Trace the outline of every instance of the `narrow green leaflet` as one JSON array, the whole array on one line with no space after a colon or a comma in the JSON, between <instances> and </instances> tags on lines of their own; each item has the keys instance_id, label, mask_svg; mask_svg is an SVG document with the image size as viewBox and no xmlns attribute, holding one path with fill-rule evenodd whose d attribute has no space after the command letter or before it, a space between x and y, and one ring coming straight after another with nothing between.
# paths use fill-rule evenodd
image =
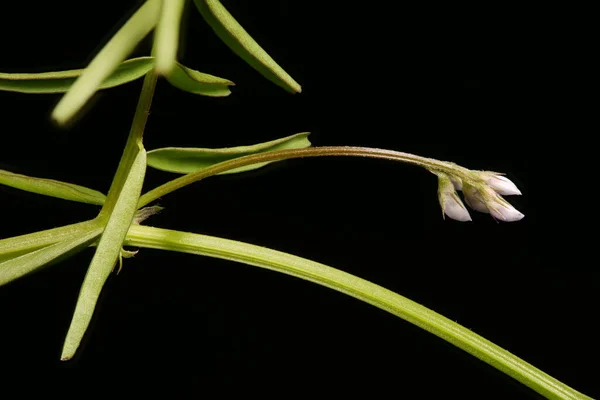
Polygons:
<instances>
[{"instance_id":1,"label":"narrow green leaflet","mask_svg":"<svg viewBox=\"0 0 600 400\"><path fill-rule=\"evenodd\" d=\"M222 162L249 155L282 150L306 148L312 146L307 136L311 133L306 132L254 145L218 149L196 148L181 148L171 147L158 149L148 152L148 165L157 169L170 172L185 174L197 172ZM269 164L271 162L262 162L231 169L220 173L221 174L227 174L253 170Z\"/></svg>"},{"instance_id":2,"label":"narrow green leaflet","mask_svg":"<svg viewBox=\"0 0 600 400\"><path fill-rule=\"evenodd\" d=\"M34 94L55 93L65 93L70 89L77 78L82 75L85 69L74 69L76 70L36 73L0 73L0 90ZM165 76L169 83L181 90L200 95L215 97L224 97L231 94L229 87L235 85L232 81L194 70L175 61L172 69ZM104 89L119 86L138 79L151 70L158 61L152 56L135 58L125 61L118 66L97 89Z\"/></svg>"},{"instance_id":3,"label":"narrow green leaflet","mask_svg":"<svg viewBox=\"0 0 600 400\"><path fill-rule=\"evenodd\" d=\"M213 97L223 97L227 96L231 93L229 86L235 85L232 81L197 71L189 68L175 61L175 65L169 74L165 76L169 83L181 90L195 94Z\"/></svg>"},{"instance_id":4,"label":"narrow green leaflet","mask_svg":"<svg viewBox=\"0 0 600 400\"><path fill-rule=\"evenodd\" d=\"M81 288L71 324L66 337L61 358L63 360L71 359L77 350L92 317L97 301L105 282L113 269L119 257L126 234L133 220L137 208L137 204L144 180L146 165L146 152L142 147L137 154L110 215L103 234L98 243L96 251L87 272Z\"/></svg>"},{"instance_id":5,"label":"narrow green leaflet","mask_svg":"<svg viewBox=\"0 0 600 400\"><path fill-rule=\"evenodd\" d=\"M53 111L52 116L58 123L63 124L71 119L100 87L103 82L112 74L119 65L133 50L144 37L156 26L160 12L162 0L147 0L140 8L110 40L96 56L59 102Z\"/></svg>"},{"instance_id":6,"label":"narrow green leaflet","mask_svg":"<svg viewBox=\"0 0 600 400\"><path fill-rule=\"evenodd\" d=\"M226 239L196 234L137 225L132 225L127 236L126 245L189 253L234 261L279 272L313 282L351 296L370 304L399 317L447 341L505 373L546 397L553 399L591 399L559 381L514 355L457 323L411 300L373 283L334 268L296 256L263 247Z\"/></svg>"},{"instance_id":7,"label":"narrow green leaflet","mask_svg":"<svg viewBox=\"0 0 600 400\"><path fill-rule=\"evenodd\" d=\"M67 241L81 237L94 229L103 226L97 219L87 221L68 225L60 227L19 236L4 239L0 240L0 262L2 262L56 243L63 241Z\"/></svg>"},{"instance_id":8,"label":"narrow green leaflet","mask_svg":"<svg viewBox=\"0 0 600 400\"><path fill-rule=\"evenodd\" d=\"M218 0L193 0L196 6L203 17L225 44L240 57L265 77L286 90L292 93L297 93L301 92L301 86L274 61L231 15Z\"/></svg>"},{"instance_id":9,"label":"narrow green leaflet","mask_svg":"<svg viewBox=\"0 0 600 400\"><path fill-rule=\"evenodd\" d=\"M152 101L153 94L157 83L158 77L152 70L144 78L140 95L126 144L124 149L111 185L107 194L107 198L98 218L108 218L112 212L120 195L122 189L130 173L133 164L140 150L143 150L143 136Z\"/></svg>"},{"instance_id":10,"label":"narrow green leaflet","mask_svg":"<svg viewBox=\"0 0 600 400\"><path fill-rule=\"evenodd\" d=\"M49 179L39 178L22 175L3 170L0 170L0 184L35 193L68 200L97 205L102 205L106 197L104 194L98 191L77 185Z\"/></svg>"},{"instance_id":11,"label":"narrow green leaflet","mask_svg":"<svg viewBox=\"0 0 600 400\"><path fill-rule=\"evenodd\" d=\"M154 41L156 61L156 69L158 73L166 75L174 68L176 59L179 42L179 35L182 15L185 4L185 0L165 0L162 5L160 17L156 28Z\"/></svg>"},{"instance_id":12,"label":"narrow green leaflet","mask_svg":"<svg viewBox=\"0 0 600 400\"><path fill-rule=\"evenodd\" d=\"M46 93L63 93L68 91L79 76L83 73L84 69L74 69L76 70L36 73L0 73L0 90L27 93L41 94ZM105 89L125 84L135 80L141 77L153 68L155 60L151 57L140 57L127 60L122 63L99 85L99 89Z\"/></svg>"},{"instance_id":13,"label":"narrow green leaflet","mask_svg":"<svg viewBox=\"0 0 600 400\"><path fill-rule=\"evenodd\" d=\"M0 263L0 286L4 285L14 280L24 276L52 262L58 261L63 258L85 248L91 243L98 238L102 232L102 227L95 227L85 233L83 233L74 238L68 239L19 256Z\"/></svg>"}]
</instances>

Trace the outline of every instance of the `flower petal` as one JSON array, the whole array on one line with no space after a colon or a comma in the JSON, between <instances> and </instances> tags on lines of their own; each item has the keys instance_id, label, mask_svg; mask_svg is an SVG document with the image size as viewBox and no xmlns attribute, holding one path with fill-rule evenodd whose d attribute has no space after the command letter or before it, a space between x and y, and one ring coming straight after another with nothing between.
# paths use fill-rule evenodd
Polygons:
<instances>
[{"instance_id":1,"label":"flower petal","mask_svg":"<svg viewBox=\"0 0 600 400\"><path fill-rule=\"evenodd\" d=\"M438 179L438 199L443 213L452 219L459 221L472 221L468 211L457 194L454 182L451 177L444 173L436 172Z\"/></svg>"},{"instance_id":2,"label":"flower petal","mask_svg":"<svg viewBox=\"0 0 600 400\"><path fill-rule=\"evenodd\" d=\"M500 175L492 175L488 181L487 180L488 185L492 188L498 193L502 195L521 195L522 193L512 181L505 177Z\"/></svg>"},{"instance_id":3,"label":"flower petal","mask_svg":"<svg viewBox=\"0 0 600 400\"><path fill-rule=\"evenodd\" d=\"M471 193L469 194L465 193L465 201L469 207L470 207L476 211L484 213L490 213L487 206L484 204L482 200L480 200L476 194Z\"/></svg>"},{"instance_id":4,"label":"flower petal","mask_svg":"<svg viewBox=\"0 0 600 400\"><path fill-rule=\"evenodd\" d=\"M456 194L453 196L450 195L444 196L444 201L442 207L443 213L450 218L455 220L464 222L472 220L468 211L464 205L460 200Z\"/></svg>"},{"instance_id":5,"label":"flower petal","mask_svg":"<svg viewBox=\"0 0 600 400\"><path fill-rule=\"evenodd\" d=\"M507 222L513 222L518 221L524 218L524 214L515 209L512 205L504 201L504 204L496 203L490 206L490 213L495 219Z\"/></svg>"}]
</instances>

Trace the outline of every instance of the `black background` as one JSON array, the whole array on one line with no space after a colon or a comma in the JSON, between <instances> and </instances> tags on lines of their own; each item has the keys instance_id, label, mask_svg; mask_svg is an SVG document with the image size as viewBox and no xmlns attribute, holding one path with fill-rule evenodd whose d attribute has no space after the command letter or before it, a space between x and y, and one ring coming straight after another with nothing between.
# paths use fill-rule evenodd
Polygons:
<instances>
[{"instance_id":1,"label":"black background","mask_svg":"<svg viewBox=\"0 0 600 400\"><path fill-rule=\"evenodd\" d=\"M285 161L254 172L206 180L165 197L159 203L167 208L149 221L149 225L220 236L281 250L333 266L384 286L453 319L586 394L597 396L596 371L588 366L596 349L597 331L590 320L595 313L597 271L576 262L547 229L541 207L545 193L536 183L535 95L527 80L530 49L519 18L501 10L423 6L360 2L353 6L321 2L284 0L252 2L222 1L261 45L303 86L303 93L292 96L262 78L219 41L191 4L187 14L180 60L189 67L236 81L229 98L209 99L181 92L160 80L145 136L146 149L170 146L223 147L256 143L308 130L313 145L354 145L394 149L452 161L471 168L506 172L520 187L524 196L508 198L527 217L518 223L498 224L487 215L472 212L472 224L441 219L434 176L417 168L383 161L340 158ZM102 369L118 377L101 385L109 392L117 383L137 392L167 387L175 398L199 397L213 383L253 381L252 387L264 390L279 382L293 389L327 379L332 388L366 384L402 398L539 398L534 392L449 344L389 314L341 294L298 279L239 264L194 256L143 250L107 283L90 332L77 359L67 363L57 361L92 250L88 250L65 262L0 288L0 362L3 370L25 367L63 373L68 378ZM107 191L127 134L142 81L98 93L86 114L70 130L55 128L48 117L59 96L0 92L1 118L0 169L67 181ZM2 7L0 70L4 72L36 72L83 67L137 5L137 1L57 3L12 2ZM92 218L98 209L0 187L1 239ZM145 188L151 188L172 177L150 169ZM161 374L150 386L134 377L145 374ZM148 55L148 39L134 55Z\"/></svg>"}]
</instances>

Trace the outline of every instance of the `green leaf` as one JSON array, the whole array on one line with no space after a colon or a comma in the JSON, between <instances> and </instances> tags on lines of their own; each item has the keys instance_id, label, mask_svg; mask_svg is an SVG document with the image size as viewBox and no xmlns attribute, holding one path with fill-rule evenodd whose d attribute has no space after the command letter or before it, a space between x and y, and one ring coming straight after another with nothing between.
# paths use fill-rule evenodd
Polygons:
<instances>
[{"instance_id":1,"label":"green leaf","mask_svg":"<svg viewBox=\"0 0 600 400\"><path fill-rule=\"evenodd\" d=\"M78 77L82 75L85 69L76 69L76 70L36 73L0 73L0 90L27 93L41 94L48 93L63 93L68 91ZM228 87L235 85L232 81L194 70L175 61L173 69L165 76L170 84L184 91L205 96L218 97L228 96L231 92ZM153 57L140 57L124 61L117 68L98 88L104 89L122 85L140 78L154 67L157 60Z\"/></svg>"},{"instance_id":2,"label":"green leaf","mask_svg":"<svg viewBox=\"0 0 600 400\"><path fill-rule=\"evenodd\" d=\"M218 0L193 0L196 6L203 17L225 44L240 57L265 77L286 90L293 93L297 93L301 92L301 86L274 61L243 28L224 7Z\"/></svg>"},{"instance_id":3,"label":"green leaf","mask_svg":"<svg viewBox=\"0 0 600 400\"><path fill-rule=\"evenodd\" d=\"M74 116L100 87L103 82L114 72L119 65L133 50L144 37L156 26L160 12L162 0L147 0L110 40L90 63L63 98L59 102L53 111L52 116L59 124L64 124Z\"/></svg>"},{"instance_id":4,"label":"green leaf","mask_svg":"<svg viewBox=\"0 0 600 400\"><path fill-rule=\"evenodd\" d=\"M83 73L84 69L74 69L76 70L36 73L0 73L0 90L27 93L43 94L44 93L63 93L68 91L79 76ZM154 59L151 57L140 57L125 61L118 66L115 71L110 74L99 87L99 89L104 89L126 84L139 78L152 69L154 64Z\"/></svg>"},{"instance_id":5,"label":"green leaf","mask_svg":"<svg viewBox=\"0 0 600 400\"><path fill-rule=\"evenodd\" d=\"M126 234L133 220L137 208L137 204L144 180L146 165L146 152L142 147L137 154L106 224L103 235L98 243L96 251L90 264L81 288L71 324L66 337L61 358L63 360L71 359L77 350L92 317L97 301L105 282L113 269L119 257Z\"/></svg>"},{"instance_id":6,"label":"green leaf","mask_svg":"<svg viewBox=\"0 0 600 400\"><path fill-rule=\"evenodd\" d=\"M195 94L213 97L223 97L228 96L231 92L228 86L234 86L235 84L228 80L194 70L176 62L174 67L169 74L165 76L169 83L181 90Z\"/></svg>"},{"instance_id":7,"label":"green leaf","mask_svg":"<svg viewBox=\"0 0 600 400\"><path fill-rule=\"evenodd\" d=\"M49 179L39 178L22 175L3 170L0 170L0 184L35 193L59 198L72 201L98 205L102 205L106 197L104 194L98 191L77 185Z\"/></svg>"},{"instance_id":8,"label":"green leaf","mask_svg":"<svg viewBox=\"0 0 600 400\"><path fill-rule=\"evenodd\" d=\"M368 281L320 263L278 251L237 241L203 235L137 225L133 225L129 230L125 244L132 246L166 250L201 255L233 261L271 270L300 278L335 290L358 299L399 317L443 339L494 367L533 389L542 395L552 399L591 399L486 339L455 322L407 298Z\"/></svg>"},{"instance_id":9,"label":"green leaf","mask_svg":"<svg viewBox=\"0 0 600 400\"><path fill-rule=\"evenodd\" d=\"M60 227L19 236L4 239L0 240L0 262L2 262L56 243L63 241L68 241L82 236L96 228L101 227L101 223L96 219L68 225Z\"/></svg>"},{"instance_id":10,"label":"green leaf","mask_svg":"<svg viewBox=\"0 0 600 400\"><path fill-rule=\"evenodd\" d=\"M197 172L222 162L249 155L254 154L270 152L281 150L306 148L312 145L308 139L309 132L296 134L276 140L249 146L243 146L228 148L217 149L197 148L181 148L171 147L158 149L148 152L148 165L154 168L165 171L184 174ZM222 174L227 174L253 170L269 164L271 162L262 162L236 168L219 173Z\"/></svg>"},{"instance_id":11,"label":"green leaf","mask_svg":"<svg viewBox=\"0 0 600 400\"><path fill-rule=\"evenodd\" d=\"M162 5L161 12L155 34L154 44L156 60L156 69L159 74L167 75L175 66L176 56L179 43L179 34L182 14L186 0L165 0Z\"/></svg>"},{"instance_id":12,"label":"green leaf","mask_svg":"<svg viewBox=\"0 0 600 400\"><path fill-rule=\"evenodd\" d=\"M0 286L4 285L14 280L24 276L52 262L56 262L65 257L85 248L97 238L102 232L102 227L96 227L84 233L81 233L74 238L68 239L19 256L0 263Z\"/></svg>"}]
</instances>

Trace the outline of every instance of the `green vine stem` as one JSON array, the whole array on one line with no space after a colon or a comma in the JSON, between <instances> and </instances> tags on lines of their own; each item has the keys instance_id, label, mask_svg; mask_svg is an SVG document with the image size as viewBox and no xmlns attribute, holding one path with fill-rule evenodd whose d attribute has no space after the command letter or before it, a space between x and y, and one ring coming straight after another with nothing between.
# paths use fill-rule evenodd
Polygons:
<instances>
[{"instance_id":1,"label":"green vine stem","mask_svg":"<svg viewBox=\"0 0 600 400\"><path fill-rule=\"evenodd\" d=\"M125 240L125 245L181 252L212 257L234 261L272 270L313 282L349 295L382 309L436 335L505 373L549 399L559 399L582 400L591 398L575 390L500 347L453 321L413 301L382 287L347 273L319 263L281 252L237 241L197 234L137 225L132 225Z\"/></svg>"},{"instance_id":2,"label":"green vine stem","mask_svg":"<svg viewBox=\"0 0 600 400\"><path fill-rule=\"evenodd\" d=\"M297 158L328 156L353 156L384 159L403 162L423 167L433 171L443 172L468 181L472 179L469 170L454 163L418 156L413 154L390 150L362 147L340 146L324 146L309 148L275 151L246 156L223 162L195 173L191 173L172 180L142 195L138 204L138 209L165 195L190 184L228 170L253 164Z\"/></svg>"}]
</instances>

